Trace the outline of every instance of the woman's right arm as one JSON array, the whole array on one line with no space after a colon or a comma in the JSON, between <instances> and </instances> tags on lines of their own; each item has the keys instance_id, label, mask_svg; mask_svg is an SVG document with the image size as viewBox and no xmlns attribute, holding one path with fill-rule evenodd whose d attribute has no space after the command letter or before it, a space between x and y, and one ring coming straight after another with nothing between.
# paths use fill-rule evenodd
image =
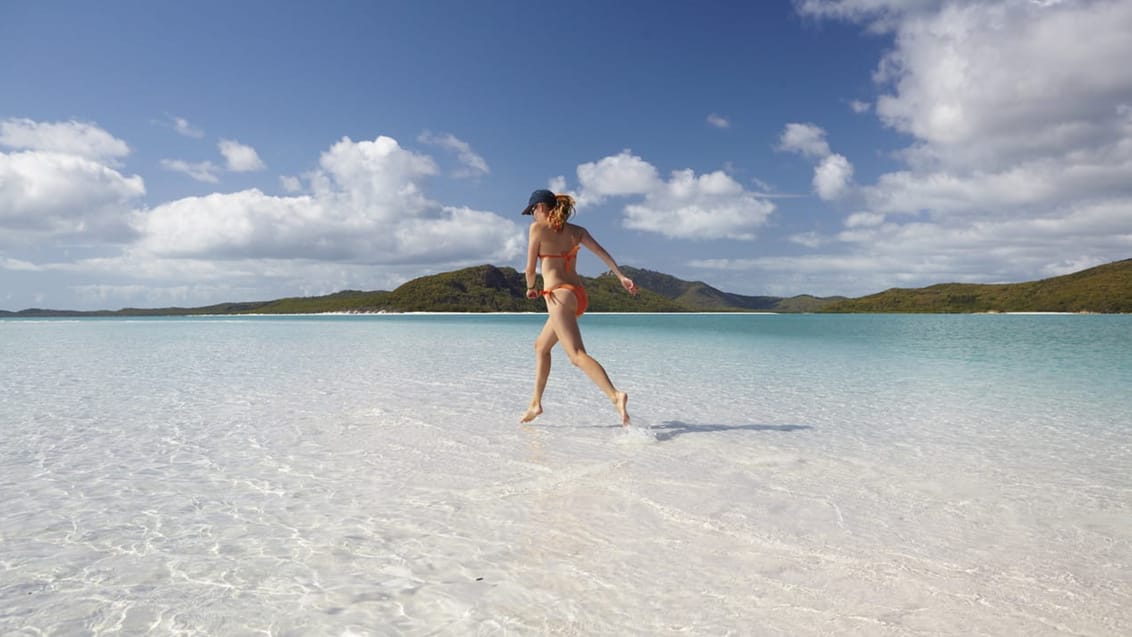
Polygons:
<instances>
[{"instance_id":1,"label":"woman's right arm","mask_svg":"<svg viewBox=\"0 0 1132 637\"><path fill-rule=\"evenodd\" d=\"M529 230L529 240L527 260L525 268L525 276L527 292L526 294L527 298L535 298L539 295L535 290L537 261L539 252L539 242L536 236L536 223L531 223Z\"/></svg>"}]
</instances>

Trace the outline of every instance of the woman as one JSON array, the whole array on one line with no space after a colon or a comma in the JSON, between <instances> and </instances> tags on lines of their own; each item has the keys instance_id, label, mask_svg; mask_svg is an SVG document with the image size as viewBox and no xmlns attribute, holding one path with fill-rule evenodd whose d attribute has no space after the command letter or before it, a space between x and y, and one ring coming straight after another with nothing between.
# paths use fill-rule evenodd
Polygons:
<instances>
[{"instance_id":1,"label":"woman","mask_svg":"<svg viewBox=\"0 0 1132 637\"><path fill-rule=\"evenodd\" d=\"M579 247L584 246L602 259L630 294L637 295L636 285L621 272L613 259L594 239L585 228L566 222L574 210L574 199L567 195L556 195L548 190L536 190L530 197L529 204L522 214L532 214L534 220L530 227L528 255L525 271L528 300L544 295L549 317L535 343L536 361L536 380L530 404L520 422L530 422L542 413L541 400L551 367L551 348L560 342L571 362L582 370L607 396L619 412L623 426L627 426L630 420L627 410L628 395L614 387L603 367L585 352L577 320L585 311L587 304L586 292L574 266ZM542 259L543 291L535 289L537 259Z\"/></svg>"}]
</instances>

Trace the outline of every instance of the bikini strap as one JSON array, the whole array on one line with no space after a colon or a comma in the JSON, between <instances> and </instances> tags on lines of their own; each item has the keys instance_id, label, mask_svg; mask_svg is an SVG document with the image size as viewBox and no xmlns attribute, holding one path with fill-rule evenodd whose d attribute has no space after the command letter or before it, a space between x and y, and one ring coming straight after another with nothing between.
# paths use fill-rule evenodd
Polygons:
<instances>
[{"instance_id":1,"label":"bikini strap","mask_svg":"<svg viewBox=\"0 0 1132 637\"><path fill-rule=\"evenodd\" d=\"M560 254L538 254L539 258L564 258L565 262L568 271L570 268L570 264L576 257L580 247L580 243L574 246L571 250Z\"/></svg>"}]
</instances>

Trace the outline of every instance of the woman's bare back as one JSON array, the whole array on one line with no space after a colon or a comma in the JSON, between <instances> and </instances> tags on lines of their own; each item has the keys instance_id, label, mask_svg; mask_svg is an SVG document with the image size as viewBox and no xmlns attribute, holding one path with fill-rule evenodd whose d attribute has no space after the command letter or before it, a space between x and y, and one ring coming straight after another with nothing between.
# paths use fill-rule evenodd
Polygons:
<instances>
[{"instance_id":1,"label":"woman's bare back","mask_svg":"<svg viewBox=\"0 0 1132 637\"><path fill-rule=\"evenodd\" d=\"M572 253L578 247L586 233L583 227L572 224L566 224L560 233L548 227L542 226L537 228L534 237L538 242L538 251L540 258L544 284L548 286L557 284L562 282L577 283L578 279ZM570 254L570 258L565 257Z\"/></svg>"}]
</instances>

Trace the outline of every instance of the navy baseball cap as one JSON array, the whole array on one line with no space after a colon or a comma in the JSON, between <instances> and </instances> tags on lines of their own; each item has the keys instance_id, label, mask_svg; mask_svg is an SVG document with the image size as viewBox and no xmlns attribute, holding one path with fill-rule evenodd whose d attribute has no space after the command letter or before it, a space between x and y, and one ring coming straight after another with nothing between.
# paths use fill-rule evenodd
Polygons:
<instances>
[{"instance_id":1,"label":"navy baseball cap","mask_svg":"<svg viewBox=\"0 0 1132 637\"><path fill-rule=\"evenodd\" d=\"M544 203L551 207L555 206L557 201L554 193L544 189L534 190L530 197L528 206L520 213L524 215L532 214L534 207L539 203Z\"/></svg>"}]
</instances>

